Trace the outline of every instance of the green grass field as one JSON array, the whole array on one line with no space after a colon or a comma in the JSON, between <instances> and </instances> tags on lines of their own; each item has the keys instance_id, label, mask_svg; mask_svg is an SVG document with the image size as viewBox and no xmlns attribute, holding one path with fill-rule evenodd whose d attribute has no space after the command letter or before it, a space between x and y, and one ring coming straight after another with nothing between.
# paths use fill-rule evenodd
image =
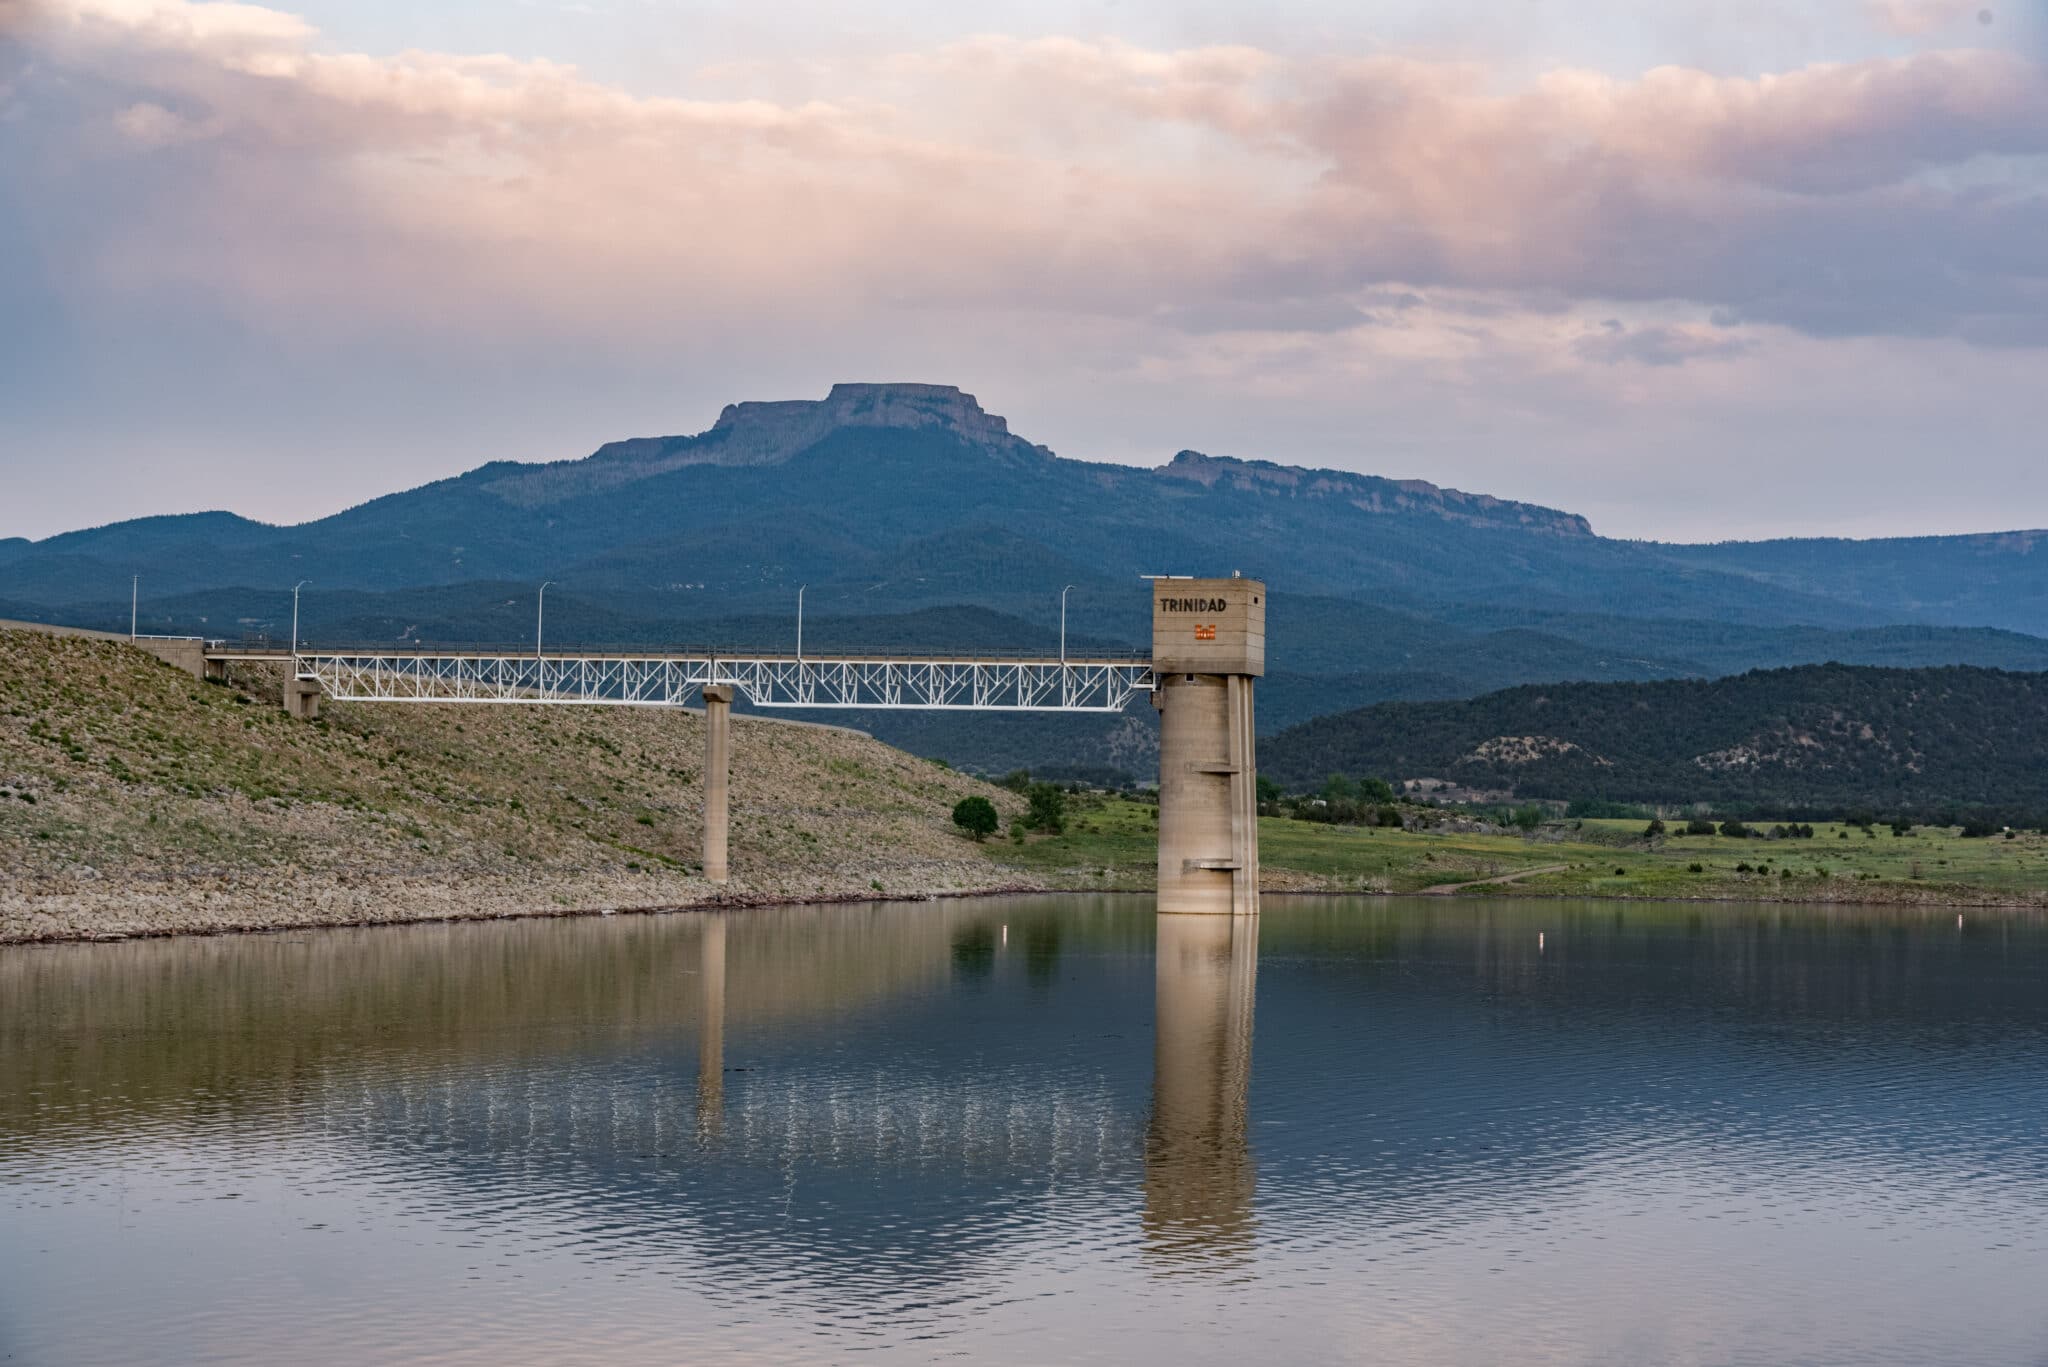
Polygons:
<instances>
[{"instance_id":1,"label":"green grass field","mask_svg":"<svg viewBox=\"0 0 2048 1367\"><path fill-rule=\"evenodd\" d=\"M1554 822L1530 836L1342 827L1266 817L1260 821L1261 861L1267 887L1408 893L1517 875L1513 882L1465 887L1472 894L1901 902L2048 902L2048 839L2037 834L1965 840L1953 829L1921 827L1906 837L1817 822L1814 839L1738 839L1719 836L1643 839L1643 821ZM1063 835L991 840L988 850L994 860L1070 887L1150 888L1155 873L1155 809L1142 802L1102 794L1070 797L1067 830Z\"/></svg>"}]
</instances>

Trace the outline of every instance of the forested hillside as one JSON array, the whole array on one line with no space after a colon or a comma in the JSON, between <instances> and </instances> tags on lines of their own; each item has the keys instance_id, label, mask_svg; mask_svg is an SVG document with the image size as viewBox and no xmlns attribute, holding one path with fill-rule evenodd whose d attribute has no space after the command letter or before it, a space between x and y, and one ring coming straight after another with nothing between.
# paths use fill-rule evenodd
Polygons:
<instances>
[{"instance_id":1,"label":"forested hillside","mask_svg":"<svg viewBox=\"0 0 2048 1367\"><path fill-rule=\"evenodd\" d=\"M1601 798L1660 805L1705 802L1727 810L1840 812L1852 808L1930 815L1953 809L1985 809L2032 822L2048 815L2048 675L1966 667L1908 670L1830 665L1759 671L1708 681L1523 686L1459 702L1387 703L1303 723L1261 742L1261 772L1297 789L1319 783L1332 772L1397 780L1432 779L1521 798Z\"/></svg>"}]
</instances>

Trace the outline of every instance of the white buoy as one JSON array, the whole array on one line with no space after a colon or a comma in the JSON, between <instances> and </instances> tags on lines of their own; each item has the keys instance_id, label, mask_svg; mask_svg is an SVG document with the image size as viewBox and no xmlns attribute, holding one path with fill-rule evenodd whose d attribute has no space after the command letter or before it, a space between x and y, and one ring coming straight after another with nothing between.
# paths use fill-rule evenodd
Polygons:
<instances>
[{"instance_id":1,"label":"white buoy","mask_svg":"<svg viewBox=\"0 0 2048 1367\"><path fill-rule=\"evenodd\" d=\"M1006 944L1010 943L1010 928L1007 926L1003 926L1003 943Z\"/></svg>"},{"instance_id":2,"label":"white buoy","mask_svg":"<svg viewBox=\"0 0 2048 1367\"><path fill-rule=\"evenodd\" d=\"M1543 951L1545 947L1545 933L1539 930L1539 952Z\"/></svg>"}]
</instances>

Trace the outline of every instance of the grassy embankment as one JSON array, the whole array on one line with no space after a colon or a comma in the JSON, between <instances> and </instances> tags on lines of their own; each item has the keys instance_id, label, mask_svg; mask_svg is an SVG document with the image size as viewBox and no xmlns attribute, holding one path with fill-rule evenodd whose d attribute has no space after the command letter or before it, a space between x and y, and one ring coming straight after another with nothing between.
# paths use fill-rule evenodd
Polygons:
<instances>
[{"instance_id":1,"label":"grassy embankment","mask_svg":"<svg viewBox=\"0 0 2048 1367\"><path fill-rule=\"evenodd\" d=\"M1814 839L1778 840L1696 837L1642 838L1642 821L1591 821L1553 824L1532 836L1342 827L1267 817L1259 823L1264 886L1409 893L1461 884L1474 894L1765 900L2048 904L2048 838L2030 832L2013 839L1962 839L1954 828L1921 827L1903 838L1880 826L1874 835L1836 824L1816 824ZM1154 809L1141 802L1102 796L1070 797L1070 817L1064 835L993 843L995 857L1027 874L1064 886L1150 887L1155 872ZM1514 876L1513 881L1485 884L1477 880Z\"/></svg>"},{"instance_id":2,"label":"grassy embankment","mask_svg":"<svg viewBox=\"0 0 2048 1367\"><path fill-rule=\"evenodd\" d=\"M735 718L731 888L719 889L699 876L703 720L695 714L627 709L333 705L320 723L293 722L278 708L276 675L205 684L118 643L0 630L0 940L697 904L718 897L759 901L977 890L1019 881L953 833L949 809L962 795L982 793L1011 816L1023 806L1013 795L848 732Z\"/></svg>"}]
</instances>

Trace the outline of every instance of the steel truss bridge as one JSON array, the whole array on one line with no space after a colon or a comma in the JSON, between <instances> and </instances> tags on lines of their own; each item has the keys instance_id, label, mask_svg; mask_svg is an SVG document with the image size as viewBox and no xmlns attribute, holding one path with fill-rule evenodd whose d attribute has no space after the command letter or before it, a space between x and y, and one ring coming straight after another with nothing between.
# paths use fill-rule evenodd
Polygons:
<instances>
[{"instance_id":1,"label":"steel truss bridge","mask_svg":"<svg viewBox=\"0 0 2048 1367\"><path fill-rule=\"evenodd\" d=\"M641 655L608 653L523 655L474 652L301 652L296 655L219 652L218 659L294 659L295 675L332 700L544 705L665 707L694 705L707 685L726 685L761 709L909 709L1115 713L1156 687L1151 663L1140 659L1081 659L759 655L700 653Z\"/></svg>"}]
</instances>

